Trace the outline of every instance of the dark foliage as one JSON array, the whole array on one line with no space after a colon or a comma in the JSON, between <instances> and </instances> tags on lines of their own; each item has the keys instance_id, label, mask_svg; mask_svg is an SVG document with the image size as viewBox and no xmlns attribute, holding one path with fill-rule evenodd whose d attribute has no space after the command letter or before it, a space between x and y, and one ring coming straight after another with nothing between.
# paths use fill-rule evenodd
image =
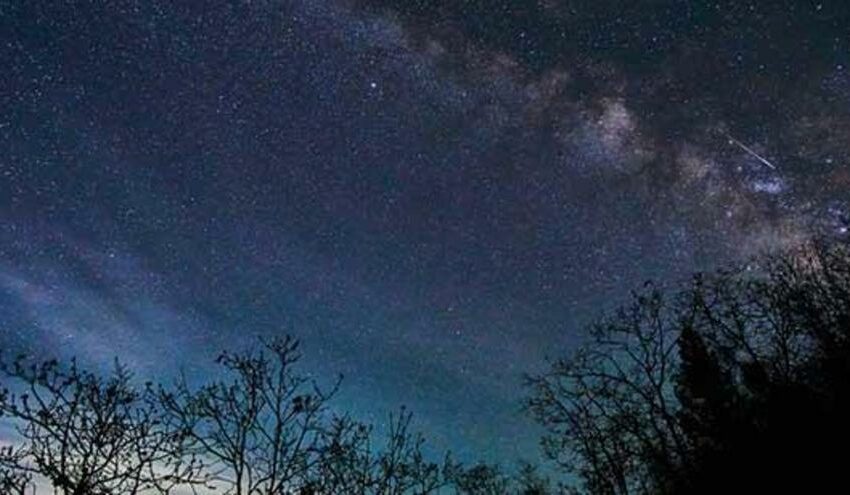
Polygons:
<instances>
[{"instance_id":1,"label":"dark foliage","mask_svg":"<svg viewBox=\"0 0 850 495\"><path fill-rule=\"evenodd\" d=\"M814 243L780 255L767 256L740 269L695 277L689 288L667 298L653 286L636 295L631 305L593 327L591 341L571 357L553 363L548 373L528 378L531 392L526 405L534 417L549 430L543 445L549 457L581 480L584 492L604 494L664 493L821 492L844 484L842 448L850 441L850 321L850 254L844 246L826 246Z\"/></svg>"}]
</instances>

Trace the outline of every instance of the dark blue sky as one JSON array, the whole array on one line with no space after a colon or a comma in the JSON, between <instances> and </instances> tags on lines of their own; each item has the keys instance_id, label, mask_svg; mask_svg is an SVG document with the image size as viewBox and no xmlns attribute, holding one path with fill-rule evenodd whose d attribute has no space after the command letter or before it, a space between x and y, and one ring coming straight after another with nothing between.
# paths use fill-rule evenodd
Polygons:
<instances>
[{"instance_id":1,"label":"dark blue sky","mask_svg":"<svg viewBox=\"0 0 850 495\"><path fill-rule=\"evenodd\" d=\"M579 343L583 321L616 304L647 278L668 281L768 248L786 246L815 234L844 236L848 216L850 95L847 8L838 2L653 2L651 9L613 2L292 1L212 2L202 7L190 2L0 2L0 301L2 346L79 358L96 366L120 357L141 374L167 380L180 366L202 376L219 350L250 345L252 336L291 333L304 342L305 368L324 380L342 372L346 376L339 406L376 420L399 404L410 406L432 443L495 461L536 456L536 432L519 413L521 376Z\"/></svg>"}]
</instances>

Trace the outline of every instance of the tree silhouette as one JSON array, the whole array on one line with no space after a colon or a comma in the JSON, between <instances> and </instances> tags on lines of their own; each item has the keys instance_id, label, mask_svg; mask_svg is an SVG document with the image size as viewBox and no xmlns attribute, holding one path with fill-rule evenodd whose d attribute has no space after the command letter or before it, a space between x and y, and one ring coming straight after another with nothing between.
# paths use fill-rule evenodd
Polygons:
<instances>
[{"instance_id":1,"label":"tree silhouette","mask_svg":"<svg viewBox=\"0 0 850 495\"><path fill-rule=\"evenodd\" d=\"M681 345L683 363L679 389L682 423L690 442L691 462L682 469L677 490L712 492L728 490L732 487L754 491L824 491L841 481L841 463L833 454L850 440L847 422L850 387L850 345L850 255L845 246L814 243L784 254L766 257L741 270L725 272L709 277L697 277L689 294L691 312L683 321L701 343L691 337Z\"/></svg>"},{"instance_id":2,"label":"tree silhouette","mask_svg":"<svg viewBox=\"0 0 850 495\"><path fill-rule=\"evenodd\" d=\"M508 494L521 495L545 495L553 492L549 479L539 474L536 467L527 463L521 463L516 474L507 474L497 465L479 463L466 468L456 465L455 471L451 476L455 493L462 495L504 495Z\"/></svg>"},{"instance_id":3,"label":"tree silhouette","mask_svg":"<svg viewBox=\"0 0 850 495\"><path fill-rule=\"evenodd\" d=\"M412 414L403 407L398 414L390 415L386 440L376 442L372 437L374 433L373 427L354 420L347 416L338 416L332 420L321 443L318 467L315 471L313 481L301 494L358 495L417 495L440 494L471 495L544 495L550 492L549 480L537 474L535 468L529 464L522 464L517 476L506 475L496 465L476 464L468 468L457 462L447 453L439 463L428 459L423 450L425 439L421 434L411 432Z\"/></svg>"},{"instance_id":4,"label":"tree silhouette","mask_svg":"<svg viewBox=\"0 0 850 495\"><path fill-rule=\"evenodd\" d=\"M0 493L11 495L24 495L26 488L30 485L32 477L31 473L15 468L21 461L18 450L12 446L0 447Z\"/></svg>"},{"instance_id":5,"label":"tree silhouette","mask_svg":"<svg viewBox=\"0 0 850 495\"><path fill-rule=\"evenodd\" d=\"M106 378L80 370L75 361L63 368L56 360L30 364L21 357L10 363L2 363L0 370L10 383L3 389L0 413L9 425L13 426L17 435L3 451L0 461L5 471L2 483L13 489L21 488L32 474L43 476L56 488L69 495L103 495L110 494L169 493L178 483L191 482L198 465L182 451L184 435L162 416L149 386L139 390L133 386L131 374L118 363Z\"/></svg>"},{"instance_id":6,"label":"tree silhouette","mask_svg":"<svg viewBox=\"0 0 850 495\"><path fill-rule=\"evenodd\" d=\"M587 342L569 357L553 361L546 372L528 377L527 411L547 430L542 442L545 455L580 481L575 486L555 488L530 465L522 465L517 476L489 464L462 465L446 454L434 460L426 454L424 436L411 430L412 414L405 409L389 416L385 435L331 406L340 381L326 391L295 369L301 357L297 340L288 337L270 340L254 351L221 354L219 376L193 388L184 377L172 387L134 386L132 374L118 364L105 376L81 370L73 359L67 367L53 361L31 363L23 357L0 364L5 386L0 392L0 419L16 437L0 449L0 493L21 494L32 478L43 477L66 495L167 494L181 485L200 486L233 495L428 495L543 495L547 493L654 494L749 492L822 492L843 486L843 450L850 440L850 249L844 246L812 243L783 254L762 257L736 269L696 275L686 287L668 292L648 283L628 304L591 326Z\"/></svg>"},{"instance_id":7,"label":"tree silhouette","mask_svg":"<svg viewBox=\"0 0 850 495\"><path fill-rule=\"evenodd\" d=\"M320 447L320 461L313 480L304 492L317 494L388 495L414 494L419 495L434 493L450 484L452 474L457 467L447 454L441 464L428 460L422 450L424 439L421 434L415 434L410 431L412 414L403 408L397 415L390 415L386 439L383 445L376 445L372 437L374 428L345 416L335 417L325 432Z\"/></svg>"},{"instance_id":8,"label":"tree silhouette","mask_svg":"<svg viewBox=\"0 0 850 495\"><path fill-rule=\"evenodd\" d=\"M514 492L518 495L545 495L550 493L554 493L551 483L548 477L543 476L538 473L538 468L533 464L526 462L521 462L518 473L516 477L516 482L517 488Z\"/></svg>"},{"instance_id":9,"label":"tree silhouette","mask_svg":"<svg viewBox=\"0 0 850 495\"><path fill-rule=\"evenodd\" d=\"M842 480L841 458L832 452L841 452L850 438L850 329L850 254L845 246L812 243L788 252L760 258L738 269L696 276L688 287L667 296L652 285L634 296L631 304L593 326L588 343L570 357L553 362L546 373L529 377L528 411L548 430L543 443L548 456L581 480L580 490L598 494L820 491Z\"/></svg>"},{"instance_id":10,"label":"tree silhouette","mask_svg":"<svg viewBox=\"0 0 850 495\"><path fill-rule=\"evenodd\" d=\"M455 484L459 493L467 495L491 495L508 493L511 482L510 478L503 474L500 469L496 466L485 464L477 464L465 470L462 470L455 475Z\"/></svg>"},{"instance_id":11,"label":"tree silhouette","mask_svg":"<svg viewBox=\"0 0 850 495\"><path fill-rule=\"evenodd\" d=\"M312 381L296 372L294 366L300 358L297 340L287 337L263 342L260 351L241 353L223 353L218 360L224 377L193 390L182 380L174 390L161 389L160 398L171 418L186 431L198 456L206 460L210 483L224 488L224 493L238 495L267 495L290 493L310 483L310 471L319 463L319 450L327 401L337 390L323 391Z\"/></svg>"},{"instance_id":12,"label":"tree silhouette","mask_svg":"<svg viewBox=\"0 0 850 495\"><path fill-rule=\"evenodd\" d=\"M43 478L64 495L168 494L180 487L196 492L198 488L235 495L415 495L444 494L467 495L545 495L550 484L529 465L522 466L517 477L505 474L496 465L476 464L466 467L446 453L433 460L424 452L425 436L411 429L413 414L403 407L389 418L379 437L374 428L330 407L340 382L326 392L294 368L300 359L298 341L288 337L263 342L258 350L239 353L224 353L217 359L223 374L194 388L183 378L172 387L134 386L132 374L119 364L105 375L83 371L73 359L67 367L54 360L30 364L24 357L0 365L6 387L0 390L0 418L17 436L0 449L0 494L21 495L33 478Z\"/></svg>"},{"instance_id":13,"label":"tree silhouette","mask_svg":"<svg viewBox=\"0 0 850 495\"><path fill-rule=\"evenodd\" d=\"M545 454L563 468L581 478L590 493L622 494L647 491L654 472L668 470L680 462L684 441L676 416L673 380L677 358L674 328L666 313L667 303L659 289L649 285L644 292L635 295L633 303L590 328L590 343L577 351L571 358L554 361L547 373L527 378L531 392L525 407L549 432L542 442Z\"/></svg>"}]
</instances>

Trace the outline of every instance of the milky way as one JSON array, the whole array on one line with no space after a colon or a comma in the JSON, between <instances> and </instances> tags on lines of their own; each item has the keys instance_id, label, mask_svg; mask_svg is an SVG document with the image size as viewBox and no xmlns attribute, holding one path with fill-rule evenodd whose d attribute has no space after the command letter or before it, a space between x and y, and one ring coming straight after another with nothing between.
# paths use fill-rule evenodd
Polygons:
<instances>
[{"instance_id":1,"label":"milky way","mask_svg":"<svg viewBox=\"0 0 850 495\"><path fill-rule=\"evenodd\" d=\"M374 419L401 403L410 406L434 444L494 461L537 457L534 429L518 412L521 377L582 340L581 325L649 278L667 282L768 249L787 246L817 235L846 236L850 211L850 68L850 8L843 2L719 2L295 0L211 3L203 8L178 2L0 2L0 145L0 297L2 345L42 355L76 356L97 367L118 356L144 375L167 381L180 368L203 375L218 350L246 345L252 336L290 333L303 339L308 369L322 379L346 375L340 406Z\"/></svg>"}]
</instances>

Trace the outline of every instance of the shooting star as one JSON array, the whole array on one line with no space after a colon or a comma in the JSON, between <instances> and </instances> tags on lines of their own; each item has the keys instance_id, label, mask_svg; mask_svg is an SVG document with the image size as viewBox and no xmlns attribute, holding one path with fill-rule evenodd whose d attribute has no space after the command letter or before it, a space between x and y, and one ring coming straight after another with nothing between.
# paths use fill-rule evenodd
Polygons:
<instances>
[{"instance_id":1,"label":"shooting star","mask_svg":"<svg viewBox=\"0 0 850 495\"><path fill-rule=\"evenodd\" d=\"M730 144L736 145L752 156L771 169L776 170L777 167L768 160L756 152L752 149L741 142L734 138L730 135L726 134Z\"/></svg>"}]
</instances>

